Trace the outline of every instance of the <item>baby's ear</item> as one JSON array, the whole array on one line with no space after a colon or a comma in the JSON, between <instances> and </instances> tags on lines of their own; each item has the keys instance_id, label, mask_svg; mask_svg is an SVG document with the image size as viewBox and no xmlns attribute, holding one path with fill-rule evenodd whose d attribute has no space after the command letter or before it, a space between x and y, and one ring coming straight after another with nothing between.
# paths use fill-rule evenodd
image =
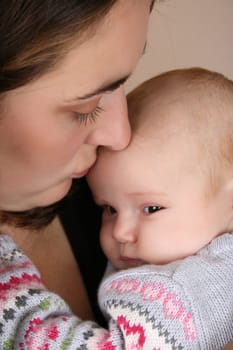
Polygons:
<instances>
[{"instance_id":1,"label":"baby's ear","mask_svg":"<svg viewBox=\"0 0 233 350\"><path fill-rule=\"evenodd\" d=\"M228 182L227 186L227 190L231 198L232 210L233 208L233 174L232 176Z\"/></svg>"},{"instance_id":2,"label":"baby's ear","mask_svg":"<svg viewBox=\"0 0 233 350\"><path fill-rule=\"evenodd\" d=\"M230 205L232 209L232 218L233 216L233 173L231 177L230 175L225 182L223 186L223 192L222 192L224 197L223 198L225 197L225 202L228 203L228 209Z\"/></svg>"},{"instance_id":3,"label":"baby's ear","mask_svg":"<svg viewBox=\"0 0 233 350\"><path fill-rule=\"evenodd\" d=\"M227 190L229 195L231 208L232 215L232 219L231 221L232 225L231 225L233 229L233 174L231 178L229 181L227 186Z\"/></svg>"},{"instance_id":4,"label":"baby's ear","mask_svg":"<svg viewBox=\"0 0 233 350\"><path fill-rule=\"evenodd\" d=\"M226 187L225 196L225 202L223 205L227 204L226 205L226 209L228 213L228 219L226 230L225 232L233 233L233 175L232 177L228 182Z\"/></svg>"},{"instance_id":5,"label":"baby's ear","mask_svg":"<svg viewBox=\"0 0 233 350\"><path fill-rule=\"evenodd\" d=\"M233 173L229 181L228 186L230 192L232 197L232 206L233 204Z\"/></svg>"}]
</instances>

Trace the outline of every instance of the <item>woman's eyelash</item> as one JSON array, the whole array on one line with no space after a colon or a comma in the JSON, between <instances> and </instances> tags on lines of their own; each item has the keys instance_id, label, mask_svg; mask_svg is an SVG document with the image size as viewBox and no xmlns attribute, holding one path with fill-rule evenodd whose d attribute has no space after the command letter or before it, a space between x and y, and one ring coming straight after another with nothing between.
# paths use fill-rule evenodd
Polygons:
<instances>
[{"instance_id":1,"label":"woman's eyelash","mask_svg":"<svg viewBox=\"0 0 233 350\"><path fill-rule=\"evenodd\" d=\"M87 113L85 113L73 112L74 118L79 121L80 124L84 124L86 126L88 122L96 122L96 120L100 113L103 112L103 108L102 108L99 106L97 106L94 111Z\"/></svg>"}]
</instances>

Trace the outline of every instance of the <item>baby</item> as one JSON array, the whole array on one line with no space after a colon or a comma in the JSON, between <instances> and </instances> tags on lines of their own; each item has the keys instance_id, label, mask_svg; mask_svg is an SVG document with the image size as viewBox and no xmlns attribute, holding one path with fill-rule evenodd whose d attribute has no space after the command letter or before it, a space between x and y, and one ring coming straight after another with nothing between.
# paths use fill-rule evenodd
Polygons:
<instances>
[{"instance_id":1,"label":"baby","mask_svg":"<svg viewBox=\"0 0 233 350\"><path fill-rule=\"evenodd\" d=\"M129 95L129 110L132 128L132 140L125 150L117 152L100 149L99 159L87 177L96 202L103 207L101 242L104 251L110 262L108 270L99 290L99 304L108 322L108 329L103 329L93 322L81 320L73 314L66 303L57 295L46 289L39 273L31 261L3 231L0 236L0 349L35 350L55 350L59 349L80 350L221 350L233 337L233 208L233 83L219 74L200 69L189 69L169 72L147 81Z\"/></svg>"},{"instance_id":2,"label":"baby","mask_svg":"<svg viewBox=\"0 0 233 350\"><path fill-rule=\"evenodd\" d=\"M101 305L107 317L114 319L123 334L126 348L135 343L134 349L188 349L215 350L220 349L233 338L233 237L231 233L233 229L233 82L216 73L197 68L168 72L147 81L134 90L128 97L129 112L132 129L132 140L125 150L118 152L101 149L97 163L88 175L88 180L95 202L103 208L102 225L100 236L102 248L110 262L119 272L106 278L101 285L99 295ZM126 314L135 312L135 322L129 321Z\"/></svg>"}]
</instances>

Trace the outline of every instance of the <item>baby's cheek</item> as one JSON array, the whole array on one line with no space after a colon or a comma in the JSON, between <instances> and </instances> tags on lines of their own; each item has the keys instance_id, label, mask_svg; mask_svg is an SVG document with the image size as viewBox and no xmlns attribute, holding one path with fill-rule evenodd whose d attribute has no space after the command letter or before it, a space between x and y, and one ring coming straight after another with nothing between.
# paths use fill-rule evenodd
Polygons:
<instances>
[{"instance_id":1,"label":"baby's cheek","mask_svg":"<svg viewBox=\"0 0 233 350\"><path fill-rule=\"evenodd\" d=\"M103 225L101 230L100 233L100 244L103 251L109 260L112 260L113 256L116 251L116 243L113 239L110 225L106 224L108 225Z\"/></svg>"},{"instance_id":2,"label":"baby's cheek","mask_svg":"<svg viewBox=\"0 0 233 350\"><path fill-rule=\"evenodd\" d=\"M102 225L102 227L100 231L100 244L102 249L105 254L107 254L107 253L110 248L111 242L110 244L111 238L110 240L111 234L110 229L109 231L106 227L106 225Z\"/></svg>"}]
</instances>

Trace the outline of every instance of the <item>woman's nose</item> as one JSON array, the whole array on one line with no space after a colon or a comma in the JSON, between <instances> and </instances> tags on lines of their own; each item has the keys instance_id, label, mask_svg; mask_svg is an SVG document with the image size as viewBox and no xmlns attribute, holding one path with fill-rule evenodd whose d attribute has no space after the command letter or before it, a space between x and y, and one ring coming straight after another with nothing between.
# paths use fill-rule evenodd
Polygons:
<instances>
[{"instance_id":1,"label":"woman's nose","mask_svg":"<svg viewBox=\"0 0 233 350\"><path fill-rule=\"evenodd\" d=\"M99 124L96 127L88 141L93 144L99 146L103 146L113 150L120 150L125 148L129 143L131 134L131 130L128 118L128 114L127 105L125 94L123 86L121 86L113 92L106 95L105 100L104 110L101 115Z\"/></svg>"}]
</instances>

